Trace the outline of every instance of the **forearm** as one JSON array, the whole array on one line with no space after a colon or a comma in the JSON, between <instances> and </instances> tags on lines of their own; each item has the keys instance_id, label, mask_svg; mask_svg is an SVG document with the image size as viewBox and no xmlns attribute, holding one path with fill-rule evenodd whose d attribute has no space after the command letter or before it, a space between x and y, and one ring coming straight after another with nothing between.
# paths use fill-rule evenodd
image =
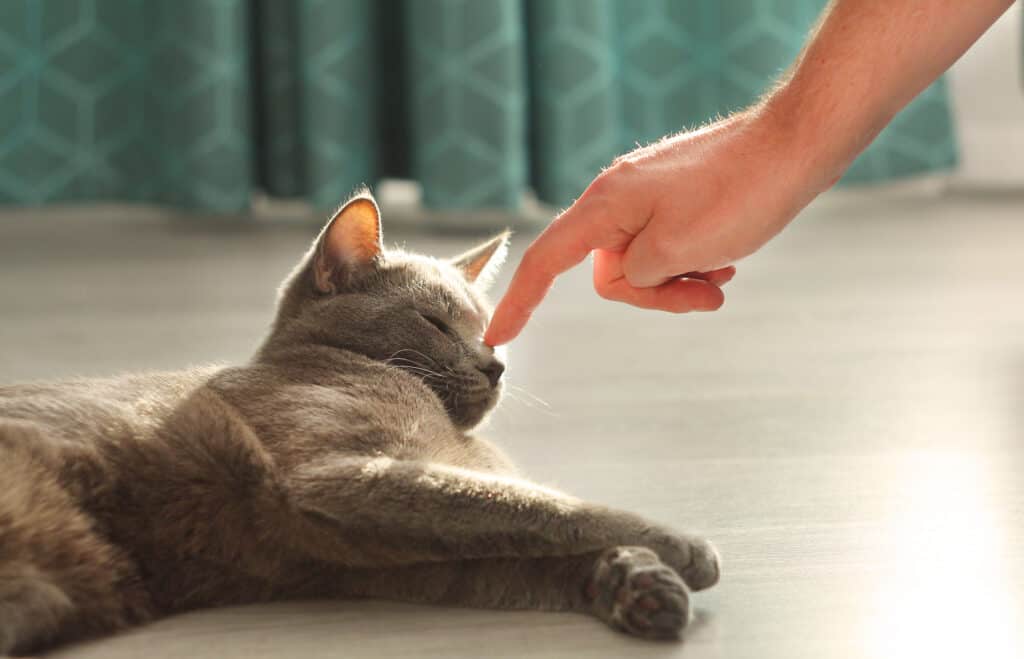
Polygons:
<instances>
[{"instance_id":1,"label":"forearm","mask_svg":"<svg viewBox=\"0 0 1024 659\"><path fill-rule=\"evenodd\" d=\"M786 226L815 197L829 187L900 109L951 65L1012 4L1012 0L832 0L803 51L781 82L758 104L698 131L682 132L622 156L596 178L579 199L530 246L484 337L489 345L503 344L516 336L557 275L594 253L594 289L603 297L642 307L675 312L718 309L724 299L720 288L734 272L724 267L756 251ZM705 273L699 278L678 275L691 272Z\"/></svg>"},{"instance_id":2,"label":"forearm","mask_svg":"<svg viewBox=\"0 0 1024 659\"><path fill-rule=\"evenodd\" d=\"M947 69L1012 5L1013 0L834 0L823 14L818 27L787 76L762 103L759 110L770 116L772 124L779 127L785 139L793 141L801 167L816 184L815 194L830 186L905 105Z\"/></svg>"}]
</instances>

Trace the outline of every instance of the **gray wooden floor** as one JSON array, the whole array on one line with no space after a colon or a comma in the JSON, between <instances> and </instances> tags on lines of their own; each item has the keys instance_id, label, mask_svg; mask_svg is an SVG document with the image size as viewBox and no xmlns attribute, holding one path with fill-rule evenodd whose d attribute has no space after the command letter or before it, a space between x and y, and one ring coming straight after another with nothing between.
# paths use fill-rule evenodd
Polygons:
<instances>
[{"instance_id":1,"label":"gray wooden floor","mask_svg":"<svg viewBox=\"0 0 1024 659\"><path fill-rule=\"evenodd\" d=\"M514 387L488 429L539 481L706 534L717 542L726 562L720 586L694 596L698 616L681 644L645 644L616 634L584 616L434 609L387 603L297 603L196 613L59 653L67 657L716 657L1022 657L1024 648L1024 200L955 198L926 201L879 201L812 210L768 249L743 263L720 313L676 317L641 312L597 300L582 269L563 278L526 332L511 348L509 376ZM267 327L276 284L312 237L313 227L211 232L165 222L144 210L110 219L102 212L1 214L0 227L0 381L243 360ZM469 241L394 234L385 237L431 253L453 254Z\"/></svg>"}]
</instances>

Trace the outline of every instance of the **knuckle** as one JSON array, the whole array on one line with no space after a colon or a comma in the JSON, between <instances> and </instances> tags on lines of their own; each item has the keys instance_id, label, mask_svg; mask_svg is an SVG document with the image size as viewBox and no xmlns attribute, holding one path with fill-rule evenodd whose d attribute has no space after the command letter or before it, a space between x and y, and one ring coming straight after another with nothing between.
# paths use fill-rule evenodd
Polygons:
<instances>
[{"instance_id":1,"label":"knuckle","mask_svg":"<svg viewBox=\"0 0 1024 659\"><path fill-rule=\"evenodd\" d=\"M601 197L609 195L614 184L607 170L593 179L591 183L584 192L583 198L590 199L596 197Z\"/></svg>"},{"instance_id":2,"label":"knuckle","mask_svg":"<svg viewBox=\"0 0 1024 659\"><path fill-rule=\"evenodd\" d=\"M619 156L613 160L608 171L614 172L616 176L622 177L631 175L639 169L636 161L625 156Z\"/></svg>"},{"instance_id":3,"label":"knuckle","mask_svg":"<svg viewBox=\"0 0 1024 659\"><path fill-rule=\"evenodd\" d=\"M636 168L635 164L630 161L617 159L594 178L584 193L586 197L613 197L620 191L625 183L630 180L632 173Z\"/></svg>"}]
</instances>

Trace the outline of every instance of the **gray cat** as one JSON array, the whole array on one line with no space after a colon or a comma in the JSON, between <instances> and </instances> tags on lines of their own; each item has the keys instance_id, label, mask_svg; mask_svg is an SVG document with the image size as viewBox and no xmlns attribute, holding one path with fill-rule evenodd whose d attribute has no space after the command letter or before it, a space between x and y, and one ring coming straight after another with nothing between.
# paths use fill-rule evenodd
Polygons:
<instances>
[{"instance_id":1,"label":"gray cat","mask_svg":"<svg viewBox=\"0 0 1024 659\"><path fill-rule=\"evenodd\" d=\"M499 400L504 366L481 339L490 311L480 291L503 257L507 236L500 236L449 262L382 248L378 208L365 192L342 206L283 285L272 331L249 365L0 388L0 654L34 652L62 642L96 636L188 609L290 598L380 598L486 607L568 610L589 613L616 628L646 638L675 638L688 622L688 589L706 589L719 579L719 559L709 542L673 533L634 515L593 505L523 480L500 450L470 432Z\"/></svg>"}]
</instances>

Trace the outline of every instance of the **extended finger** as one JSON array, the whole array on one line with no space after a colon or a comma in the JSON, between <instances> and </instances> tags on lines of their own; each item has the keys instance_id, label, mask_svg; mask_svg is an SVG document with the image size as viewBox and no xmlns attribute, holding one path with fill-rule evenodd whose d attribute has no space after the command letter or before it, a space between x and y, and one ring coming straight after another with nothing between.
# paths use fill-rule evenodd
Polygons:
<instances>
[{"instance_id":1,"label":"extended finger","mask_svg":"<svg viewBox=\"0 0 1024 659\"><path fill-rule=\"evenodd\" d=\"M484 337L485 343L492 346L506 343L517 336L548 292L557 276L581 262L595 246L621 241L624 246L632 236L611 236L601 235L602 228L609 224L603 221L606 210L602 204L587 202L581 199L548 226L526 251L507 290L496 308Z\"/></svg>"}]
</instances>

